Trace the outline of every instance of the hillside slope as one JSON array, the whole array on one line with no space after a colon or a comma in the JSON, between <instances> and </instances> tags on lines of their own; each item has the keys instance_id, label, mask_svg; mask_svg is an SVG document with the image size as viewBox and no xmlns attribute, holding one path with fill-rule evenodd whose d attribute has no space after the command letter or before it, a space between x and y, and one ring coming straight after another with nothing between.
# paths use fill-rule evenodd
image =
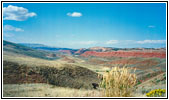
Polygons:
<instances>
[{"instance_id":1,"label":"hillside slope","mask_svg":"<svg viewBox=\"0 0 169 100\"><path fill-rule=\"evenodd\" d=\"M51 59L51 58L50 58L47 56L52 53L49 52L38 50L33 49L29 47L28 47L18 44L3 40L3 51L6 52L15 53L16 54L29 56L38 58L47 59ZM57 58L57 57L53 58L52 59L55 59Z\"/></svg>"},{"instance_id":2,"label":"hillside slope","mask_svg":"<svg viewBox=\"0 0 169 100\"><path fill-rule=\"evenodd\" d=\"M13 84L32 83L47 83L58 86L65 87L76 88L78 89L83 88L88 89L92 89L92 83L99 83L98 74L90 70L89 69L74 65L62 64L59 66L52 66L54 67L48 66L32 66L24 64L20 64L16 62L4 61L3 62L3 83L6 84Z\"/></svg>"}]
</instances>

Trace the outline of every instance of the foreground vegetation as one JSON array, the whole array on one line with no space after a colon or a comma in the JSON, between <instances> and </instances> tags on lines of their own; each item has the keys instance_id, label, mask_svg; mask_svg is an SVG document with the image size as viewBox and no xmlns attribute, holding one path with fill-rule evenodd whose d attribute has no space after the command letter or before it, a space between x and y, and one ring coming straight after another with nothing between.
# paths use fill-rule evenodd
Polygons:
<instances>
[{"instance_id":1,"label":"foreground vegetation","mask_svg":"<svg viewBox=\"0 0 169 100\"><path fill-rule=\"evenodd\" d=\"M123 68L115 67L109 72L105 72L107 73L103 74L103 80L99 86L104 88L103 93L106 97L131 97L133 96L134 88L134 87L136 83L136 77L135 73L133 74L131 74L129 69L124 67Z\"/></svg>"}]
</instances>

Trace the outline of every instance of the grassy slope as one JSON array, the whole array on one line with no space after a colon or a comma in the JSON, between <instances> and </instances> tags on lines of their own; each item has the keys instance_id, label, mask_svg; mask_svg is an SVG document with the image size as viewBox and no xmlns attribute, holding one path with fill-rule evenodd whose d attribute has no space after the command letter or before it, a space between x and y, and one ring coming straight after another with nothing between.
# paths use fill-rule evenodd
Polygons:
<instances>
[{"instance_id":1,"label":"grassy slope","mask_svg":"<svg viewBox=\"0 0 169 100\"><path fill-rule=\"evenodd\" d=\"M136 89L135 96L144 97L146 96L146 92L148 92L155 89L166 89L166 79L164 78L164 74L166 73L162 73L158 75L152 78L151 78L148 80L136 86L139 88Z\"/></svg>"},{"instance_id":2,"label":"grassy slope","mask_svg":"<svg viewBox=\"0 0 169 100\"><path fill-rule=\"evenodd\" d=\"M35 50L31 48L25 46L10 42L3 40L3 51L9 52L21 55L26 55L27 56L39 58L44 59L51 59L46 56L51 53L48 52L39 50Z\"/></svg>"},{"instance_id":3,"label":"grassy slope","mask_svg":"<svg viewBox=\"0 0 169 100\"><path fill-rule=\"evenodd\" d=\"M7 78L5 79L7 80L6 83L8 83L8 78L10 78L9 79L13 77L12 74L14 75L17 74L16 72L21 70L20 74L25 74L22 76L20 76L18 73L17 77L23 77L24 76L28 74L30 70L32 70L37 73L40 73L48 82L48 83L57 85L58 86L68 87L77 88L86 88L91 89L92 87L91 83L98 83L97 73L94 72L86 68L71 64L65 64L65 63L54 60L51 61L37 58L33 58L28 56L22 56L24 55L17 56L17 54L12 54L12 57L10 54L6 55L8 54L4 55L3 54L4 62L3 62L5 65L3 70L7 72L5 74ZM17 67L15 66L20 66L18 67L13 69L13 67ZM28 78L32 76L28 75ZM15 79L19 80L21 79L17 78ZM8 71L12 71L10 72L8 74ZM25 83L28 81L24 82ZM36 78L35 76L34 78ZM10 81L9 83L11 83ZM28 83L30 83L29 81ZM24 71L26 72L23 72Z\"/></svg>"},{"instance_id":4,"label":"grassy slope","mask_svg":"<svg viewBox=\"0 0 169 100\"><path fill-rule=\"evenodd\" d=\"M19 85L10 85L6 84L4 85L5 87L4 96L36 96L40 97L43 96L48 97L46 96L53 97L74 97L78 96L81 97L86 96L84 97L91 96L101 96L101 94L100 92L96 90L97 91L89 90L79 90L67 88L62 88L60 87L50 88L54 86L48 86L47 84L39 85L29 85L25 84ZM23 57L16 57L15 55L15 59L13 59L8 55L8 59L7 57L4 57L4 58L9 60L12 61L33 65L42 65L44 64L52 66L52 65L57 68L63 66L65 62L64 61L54 60L56 61L51 61L35 58L25 56ZM143 89L142 86L147 86L147 84L145 84L144 82L139 85L139 89L137 89L134 95L136 96L143 97L146 95L144 94L142 94ZM93 66L89 64L84 65L83 63L85 63L84 61L79 59L80 63L75 63L75 65L83 65L83 67L91 68L90 67L90 66L94 67L90 69L93 69L95 67L97 70L97 66ZM158 84L154 85L150 84L152 85L148 85L147 89L154 89L154 87L159 88L157 87L164 88L165 88L165 84ZM17 88L22 88L23 86L23 89L15 90ZM8 88L14 88L10 90L5 90ZM69 64L71 65L71 63L66 63ZM7 56L7 55L3 55L6 56ZM72 64L74 65L73 62ZM63 94L64 93L66 94Z\"/></svg>"},{"instance_id":5,"label":"grassy slope","mask_svg":"<svg viewBox=\"0 0 169 100\"><path fill-rule=\"evenodd\" d=\"M45 84L37 83L39 84L19 84L21 85L17 84L5 84L3 87L3 96L6 97L100 97L101 95L100 91L96 90L77 89L70 88L58 87L53 85Z\"/></svg>"},{"instance_id":6,"label":"grassy slope","mask_svg":"<svg viewBox=\"0 0 169 100\"><path fill-rule=\"evenodd\" d=\"M59 62L58 62L55 60L49 60L37 58L24 55L14 53L8 52L4 52L3 56L3 60L6 61L15 62L21 64L25 64L31 66L43 66L41 65L52 67L58 67L63 65L63 63Z\"/></svg>"},{"instance_id":7,"label":"grassy slope","mask_svg":"<svg viewBox=\"0 0 169 100\"><path fill-rule=\"evenodd\" d=\"M51 85L44 83L43 84L39 83L30 84L30 82L26 82L26 84L3 84L3 96L6 97L85 97L89 96L90 97L99 96L101 95L99 91L95 90L77 89L65 87L58 87L54 85ZM28 66L26 67L41 66L41 67L46 66L62 70L63 69L65 65L70 65L72 64L67 64L64 62L62 62L55 60L50 61L48 60L36 58L31 57L23 55L13 53L5 52L3 56L4 61L8 61L18 63L20 65L24 64ZM88 76L88 72L89 72L87 69L87 73L83 74L85 77L78 78L73 82L72 80L72 82L78 84L75 82L83 82L91 84L90 82L97 79L96 78L98 77L94 77L93 79L93 74L92 76ZM61 75L62 80L60 81L67 83L71 83L69 79L67 82L65 78L70 78L65 75ZM66 66L72 68L76 65L74 65L70 66ZM31 77L27 76L26 79L30 78ZM76 77L81 76L77 74L77 76L75 75ZM45 68L46 70L51 68ZM77 71L79 72L79 71L81 68ZM82 67L82 71L84 70ZM39 80L33 79L37 81ZM57 78L54 79L57 80ZM76 71L75 74L77 73ZM11 79L10 76L9 78ZM23 71L25 71L24 69ZM29 81L31 81L30 79ZM64 84L63 82L62 84Z\"/></svg>"},{"instance_id":8,"label":"grassy slope","mask_svg":"<svg viewBox=\"0 0 169 100\"><path fill-rule=\"evenodd\" d=\"M106 67L107 66L97 65L93 65L89 63L88 63L84 60L82 59L69 56L67 57L76 61L74 62L76 63L70 63L66 61L65 61L62 59L53 60L49 60L37 58L27 56L19 54L7 52L4 52L3 59L7 61L16 62L22 64L26 64L32 66L40 66L44 65L45 66L56 67L58 68L59 66L63 66L64 64L73 65L79 66L92 70L92 71L102 73L106 71L106 70L110 70L110 68Z\"/></svg>"},{"instance_id":9,"label":"grassy slope","mask_svg":"<svg viewBox=\"0 0 169 100\"><path fill-rule=\"evenodd\" d=\"M67 56L67 58L71 59L72 60L76 62L72 63L68 63L70 62L63 59L61 59L55 60L61 63L73 64L74 65L81 66L85 68L87 68L93 71L98 73L102 73L106 71L106 70L110 70L110 68L106 66L103 66L98 64L94 65L87 62L86 60L78 58L78 57Z\"/></svg>"}]
</instances>

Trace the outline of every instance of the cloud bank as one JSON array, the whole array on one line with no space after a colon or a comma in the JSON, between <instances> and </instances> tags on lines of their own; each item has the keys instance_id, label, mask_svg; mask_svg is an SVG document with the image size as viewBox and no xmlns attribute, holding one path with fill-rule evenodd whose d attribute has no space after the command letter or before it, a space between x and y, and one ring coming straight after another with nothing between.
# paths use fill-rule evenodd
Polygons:
<instances>
[{"instance_id":1,"label":"cloud bank","mask_svg":"<svg viewBox=\"0 0 169 100\"><path fill-rule=\"evenodd\" d=\"M131 45L136 44L141 44L139 45L144 44L165 44L166 42L166 40L143 40L139 41L135 40L109 40L107 41L84 41L74 42L73 44L88 45L97 45L95 44L100 45L130 45L133 44Z\"/></svg>"},{"instance_id":2,"label":"cloud bank","mask_svg":"<svg viewBox=\"0 0 169 100\"><path fill-rule=\"evenodd\" d=\"M104 43L108 45L115 44L165 44L166 42L166 40L143 40L139 41L133 40L111 40L104 42Z\"/></svg>"},{"instance_id":3,"label":"cloud bank","mask_svg":"<svg viewBox=\"0 0 169 100\"><path fill-rule=\"evenodd\" d=\"M5 25L3 28L4 31L10 31L21 32L25 31L23 29L19 28L9 25Z\"/></svg>"},{"instance_id":4,"label":"cloud bank","mask_svg":"<svg viewBox=\"0 0 169 100\"><path fill-rule=\"evenodd\" d=\"M144 40L142 41L138 41L135 43L142 44L161 44L166 43L166 40Z\"/></svg>"},{"instance_id":5,"label":"cloud bank","mask_svg":"<svg viewBox=\"0 0 169 100\"><path fill-rule=\"evenodd\" d=\"M3 33L3 36L9 38L14 36L14 34L10 33Z\"/></svg>"},{"instance_id":6,"label":"cloud bank","mask_svg":"<svg viewBox=\"0 0 169 100\"><path fill-rule=\"evenodd\" d=\"M105 44L116 44L120 41L116 40L108 40L110 41L106 41Z\"/></svg>"}]
</instances>

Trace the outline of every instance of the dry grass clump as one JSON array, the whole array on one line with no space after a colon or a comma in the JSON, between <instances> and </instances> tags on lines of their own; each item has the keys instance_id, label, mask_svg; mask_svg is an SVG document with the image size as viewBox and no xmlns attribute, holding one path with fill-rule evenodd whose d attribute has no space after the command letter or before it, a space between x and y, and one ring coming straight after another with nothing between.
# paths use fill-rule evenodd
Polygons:
<instances>
[{"instance_id":1,"label":"dry grass clump","mask_svg":"<svg viewBox=\"0 0 169 100\"><path fill-rule=\"evenodd\" d=\"M133 89L135 88L133 88L136 83L136 74L135 74L130 73L129 69L125 67L121 68L117 67L113 67L115 68L112 68L112 70L103 74L103 79L101 83L100 82L100 87L103 87L104 88L103 91L104 96L109 97L131 97L132 95Z\"/></svg>"}]
</instances>

